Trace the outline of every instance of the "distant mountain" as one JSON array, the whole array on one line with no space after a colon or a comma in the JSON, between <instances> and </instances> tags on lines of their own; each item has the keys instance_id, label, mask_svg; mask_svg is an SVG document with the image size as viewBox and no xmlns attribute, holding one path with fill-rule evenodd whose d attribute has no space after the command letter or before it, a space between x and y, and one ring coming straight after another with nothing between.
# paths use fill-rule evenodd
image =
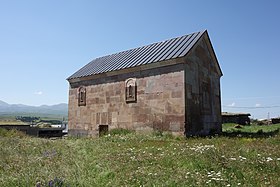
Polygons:
<instances>
[{"instance_id":1,"label":"distant mountain","mask_svg":"<svg viewBox=\"0 0 280 187\"><path fill-rule=\"evenodd\" d=\"M0 107L3 106L8 106L9 104L5 102L0 100Z\"/></svg>"},{"instance_id":2,"label":"distant mountain","mask_svg":"<svg viewBox=\"0 0 280 187\"><path fill-rule=\"evenodd\" d=\"M32 106L31 106L19 104L9 104L5 102L0 100L0 114L38 114L50 115L67 116L68 114L68 104L64 103L53 105Z\"/></svg>"}]
</instances>

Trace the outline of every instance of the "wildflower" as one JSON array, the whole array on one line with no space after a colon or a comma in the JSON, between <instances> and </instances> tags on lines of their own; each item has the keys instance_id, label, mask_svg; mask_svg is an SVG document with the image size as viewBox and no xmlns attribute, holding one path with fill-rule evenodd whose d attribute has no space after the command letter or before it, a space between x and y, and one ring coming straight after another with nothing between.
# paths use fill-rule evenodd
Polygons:
<instances>
[{"instance_id":1,"label":"wildflower","mask_svg":"<svg viewBox=\"0 0 280 187\"><path fill-rule=\"evenodd\" d=\"M212 180L219 181L221 179L219 178L213 178L215 177L211 178Z\"/></svg>"},{"instance_id":2,"label":"wildflower","mask_svg":"<svg viewBox=\"0 0 280 187\"><path fill-rule=\"evenodd\" d=\"M57 154L56 150L49 150L51 151L47 151L43 153L43 157L54 157L56 154L57 156Z\"/></svg>"},{"instance_id":3,"label":"wildflower","mask_svg":"<svg viewBox=\"0 0 280 187\"><path fill-rule=\"evenodd\" d=\"M240 156L239 157L241 161L243 160L246 160L247 158Z\"/></svg>"},{"instance_id":4,"label":"wildflower","mask_svg":"<svg viewBox=\"0 0 280 187\"><path fill-rule=\"evenodd\" d=\"M214 145L203 145L199 144L199 145L192 147L188 148L191 150L195 151L196 152L203 153L203 152L208 150L211 149L215 149Z\"/></svg>"},{"instance_id":5,"label":"wildflower","mask_svg":"<svg viewBox=\"0 0 280 187\"><path fill-rule=\"evenodd\" d=\"M135 156L133 156L129 158L132 160L136 160Z\"/></svg>"},{"instance_id":6,"label":"wildflower","mask_svg":"<svg viewBox=\"0 0 280 187\"><path fill-rule=\"evenodd\" d=\"M64 183L62 179L56 178L54 180L50 180L48 183L48 187L61 187L63 184Z\"/></svg>"},{"instance_id":7,"label":"wildflower","mask_svg":"<svg viewBox=\"0 0 280 187\"><path fill-rule=\"evenodd\" d=\"M54 181L52 180L50 180L48 184L49 187L52 187L54 185Z\"/></svg>"},{"instance_id":8,"label":"wildflower","mask_svg":"<svg viewBox=\"0 0 280 187\"><path fill-rule=\"evenodd\" d=\"M274 160L270 157L267 157L266 160L268 162Z\"/></svg>"},{"instance_id":9,"label":"wildflower","mask_svg":"<svg viewBox=\"0 0 280 187\"><path fill-rule=\"evenodd\" d=\"M211 171L207 173L209 178L210 177L213 175L214 171Z\"/></svg>"},{"instance_id":10,"label":"wildflower","mask_svg":"<svg viewBox=\"0 0 280 187\"><path fill-rule=\"evenodd\" d=\"M37 182L36 185L36 187L41 187L41 182Z\"/></svg>"}]
</instances>

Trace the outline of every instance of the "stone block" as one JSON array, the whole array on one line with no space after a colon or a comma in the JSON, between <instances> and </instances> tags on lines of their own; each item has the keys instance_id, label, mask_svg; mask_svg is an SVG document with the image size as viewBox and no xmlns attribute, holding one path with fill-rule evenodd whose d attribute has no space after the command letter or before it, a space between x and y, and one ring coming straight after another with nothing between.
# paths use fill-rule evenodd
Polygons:
<instances>
[{"instance_id":1,"label":"stone block","mask_svg":"<svg viewBox=\"0 0 280 187\"><path fill-rule=\"evenodd\" d=\"M174 98L182 98L183 96L183 91L174 91L171 93L171 97Z\"/></svg>"}]
</instances>

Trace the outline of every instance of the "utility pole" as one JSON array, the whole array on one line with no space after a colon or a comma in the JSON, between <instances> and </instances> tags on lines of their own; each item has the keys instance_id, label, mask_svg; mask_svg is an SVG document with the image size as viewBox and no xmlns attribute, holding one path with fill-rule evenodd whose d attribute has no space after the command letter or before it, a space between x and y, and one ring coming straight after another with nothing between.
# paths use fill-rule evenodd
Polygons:
<instances>
[{"instance_id":1,"label":"utility pole","mask_svg":"<svg viewBox=\"0 0 280 187\"><path fill-rule=\"evenodd\" d=\"M267 118L269 121L270 117L270 113L268 112Z\"/></svg>"}]
</instances>

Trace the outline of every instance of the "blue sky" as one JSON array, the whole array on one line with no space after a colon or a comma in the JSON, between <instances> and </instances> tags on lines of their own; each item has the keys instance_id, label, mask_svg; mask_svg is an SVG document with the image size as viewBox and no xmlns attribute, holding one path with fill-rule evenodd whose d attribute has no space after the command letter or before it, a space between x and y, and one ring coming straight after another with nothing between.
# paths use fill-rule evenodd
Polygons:
<instances>
[{"instance_id":1,"label":"blue sky","mask_svg":"<svg viewBox=\"0 0 280 187\"><path fill-rule=\"evenodd\" d=\"M235 112L250 112L254 118L278 117L280 113L279 61L280 57L280 37L279 33L280 27L280 1L250 0L244 1L240 0L230 1L215 0L211 1L193 0L143 0L139 1L119 0L104 0L100 1L88 0L43 0L39 1L33 0L18 1L14 0L0 0L0 73L1 85L0 100L10 103L19 103L31 105L55 104L68 101L68 83L65 79L93 59L105 55L202 30L207 29L215 51L224 75L221 80L222 103L224 111Z\"/></svg>"}]
</instances>

